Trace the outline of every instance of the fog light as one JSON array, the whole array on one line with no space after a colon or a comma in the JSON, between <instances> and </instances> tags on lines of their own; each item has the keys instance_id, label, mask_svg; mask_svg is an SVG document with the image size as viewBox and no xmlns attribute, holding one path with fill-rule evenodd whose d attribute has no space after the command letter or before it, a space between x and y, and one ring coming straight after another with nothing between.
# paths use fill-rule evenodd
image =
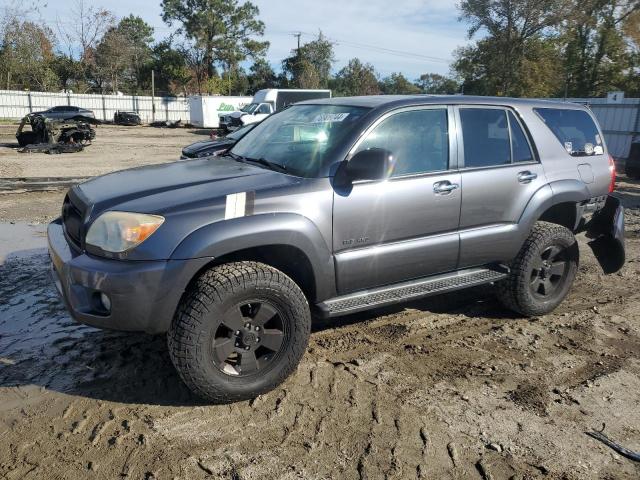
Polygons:
<instances>
[{"instance_id":1,"label":"fog light","mask_svg":"<svg viewBox=\"0 0 640 480\"><path fill-rule=\"evenodd\" d=\"M108 296L104 293L100 293L100 301L102 306L106 312L110 312L111 308L111 301Z\"/></svg>"}]
</instances>

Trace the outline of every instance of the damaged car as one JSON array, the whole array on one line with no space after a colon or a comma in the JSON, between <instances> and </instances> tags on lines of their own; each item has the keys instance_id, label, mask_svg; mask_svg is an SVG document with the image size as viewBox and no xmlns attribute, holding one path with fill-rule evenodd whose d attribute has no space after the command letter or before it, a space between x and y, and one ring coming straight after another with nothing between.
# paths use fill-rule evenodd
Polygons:
<instances>
[{"instance_id":1,"label":"damaged car","mask_svg":"<svg viewBox=\"0 0 640 480\"><path fill-rule=\"evenodd\" d=\"M142 124L141 116L137 113L132 111L116 111L114 115L113 123L117 125L128 126L137 126Z\"/></svg>"},{"instance_id":2,"label":"damaged car","mask_svg":"<svg viewBox=\"0 0 640 480\"><path fill-rule=\"evenodd\" d=\"M70 118L62 119L51 118L38 113L33 113L25 116L21 121L16 134L17 141L23 152L34 152L57 153L80 151L95 138L96 132L93 126L101 123L94 118L78 115Z\"/></svg>"}]
</instances>

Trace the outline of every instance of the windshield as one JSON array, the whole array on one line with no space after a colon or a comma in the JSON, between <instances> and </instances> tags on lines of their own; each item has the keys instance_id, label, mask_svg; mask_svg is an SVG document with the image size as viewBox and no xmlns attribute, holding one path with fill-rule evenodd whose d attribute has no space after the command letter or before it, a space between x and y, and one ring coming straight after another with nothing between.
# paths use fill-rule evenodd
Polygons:
<instances>
[{"instance_id":1,"label":"windshield","mask_svg":"<svg viewBox=\"0 0 640 480\"><path fill-rule=\"evenodd\" d=\"M252 103L248 105L247 105L240 110L240 111L251 114L258 108L259 104L257 103Z\"/></svg>"},{"instance_id":2,"label":"windshield","mask_svg":"<svg viewBox=\"0 0 640 480\"><path fill-rule=\"evenodd\" d=\"M235 131L225 136L226 139L228 139L236 141L240 139L256 126L257 124L253 123L255 124L251 124L243 126L239 128Z\"/></svg>"},{"instance_id":3,"label":"windshield","mask_svg":"<svg viewBox=\"0 0 640 480\"><path fill-rule=\"evenodd\" d=\"M294 105L279 113L269 117L249 132L232 148L231 153L248 160L264 160L283 167L289 174L305 177L315 177L325 162L332 149L357 125L359 119L368 112L368 108L361 107L330 105Z\"/></svg>"}]
</instances>

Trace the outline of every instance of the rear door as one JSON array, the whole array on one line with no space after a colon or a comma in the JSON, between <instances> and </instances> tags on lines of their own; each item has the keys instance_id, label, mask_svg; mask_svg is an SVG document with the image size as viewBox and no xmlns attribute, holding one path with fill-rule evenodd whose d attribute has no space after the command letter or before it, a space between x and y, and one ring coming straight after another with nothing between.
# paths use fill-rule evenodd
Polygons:
<instances>
[{"instance_id":1,"label":"rear door","mask_svg":"<svg viewBox=\"0 0 640 480\"><path fill-rule=\"evenodd\" d=\"M412 108L395 111L381 118L370 130L352 153L371 148L383 148L390 151L395 159L393 170L388 181L356 182L350 192L334 192L334 245L338 289L341 294L426 276L455 269L459 250L458 226L461 200L459 175L456 162L457 152L455 135L449 135L455 128L452 108L439 106Z\"/></svg>"},{"instance_id":2,"label":"rear door","mask_svg":"<svg viewBox=\"0 0 640 480\"><path fill-rule=\"evenodd\" d=\"M461 106L456 109L460 126L459 132L462 196L460 224L460 256L459 269L507 260L513 248L513 240L518 221L530 199L537 190L547 183L542 165L537 159L529 137L523 123L515 111L505 107L475 106Z\"/></svg>"}]
</instances>

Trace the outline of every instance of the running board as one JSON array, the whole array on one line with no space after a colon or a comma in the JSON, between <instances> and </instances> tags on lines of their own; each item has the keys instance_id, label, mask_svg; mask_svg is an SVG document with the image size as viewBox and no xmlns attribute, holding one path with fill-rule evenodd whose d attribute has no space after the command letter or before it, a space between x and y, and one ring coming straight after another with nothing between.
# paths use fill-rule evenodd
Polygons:
<instances>
[{"instance_id":1,"label":"running board","mask_svg":"<svg viewBox=\"0 0 640 480\"><path fill-rule=\"evenodd\" d=\"M358 292L333 298L316 305L323 317L331 317L344 315L387 305L411 300L465 288L494 282L503 279L507 276L506 267L500 270L485 268L475 268L439 275Z\"/></svg>"}]
</instances>

